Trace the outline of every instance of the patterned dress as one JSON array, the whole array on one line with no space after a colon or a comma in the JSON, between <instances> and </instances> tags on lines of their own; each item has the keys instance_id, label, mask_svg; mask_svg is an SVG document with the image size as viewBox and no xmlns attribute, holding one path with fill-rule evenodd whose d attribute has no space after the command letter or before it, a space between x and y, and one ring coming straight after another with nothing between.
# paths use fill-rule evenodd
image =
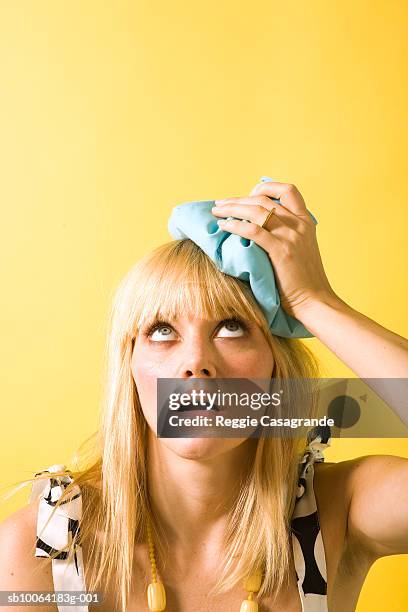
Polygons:
<instances>
[{"instance_id":1,"label":"patterned dress","mask_svg":"<svg viewBox=\"0 0 408 612\"><path fill-rule=\"evenodd\" d=\"M314 428L309 434L308 444L299 464L299 473L297 497L291 521L293 555L299 593L303 612L327 612L327 581L326 562L313 484L314 474L314 463L324 461L324 449L330 445L330 428ZM69 562L66 550L79 529L82 512L82 500L79 485L74 486L70 499L61 504L50 521L46 524L54 507L64 490L72 481L71 476L53 477L51 473L60 471L66 467L61 464L55 464L38 473L50 472L50 479L34 481L30 498L30 502L40 497L36 535L36 557L49 557L53 552L60 551L56 558L52 560L52 572L55 591L86 591L82 550L78 543L74 548L74 554ZM90 608L86 605L71 606L58 605L59 612L88 612Z\"/></svg>"}]
</instances>

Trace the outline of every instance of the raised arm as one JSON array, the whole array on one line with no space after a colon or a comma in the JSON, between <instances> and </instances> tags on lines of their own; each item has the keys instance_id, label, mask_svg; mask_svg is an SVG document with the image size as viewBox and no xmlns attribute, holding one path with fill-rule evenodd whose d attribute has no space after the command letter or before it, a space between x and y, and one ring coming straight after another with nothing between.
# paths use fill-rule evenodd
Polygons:
<instances>
[{"instance_id":1,"label":"raised arm","mask_svg":"<svg viewBox=\"0 0 408 612\"><path fill-rule=\"evenodd\" d=\"M217 207L213 209L214 216L235 218L221 223L222 229L253 240L267 252L270 258L279 291L282 306L287 313L296 318L340 358L344 363L378 393L399 415L408 425L408 392L402 395L400 385L396 394L392 379L399 378L408 382L408 341L355 310L338 297L331 287L324 270L316 238L316 228L300 192L294 185L270 181L257 185L247 197L216 201ZM348 519L348 536L373 559L390 554L408 553L408 460L402 457L384 456L368 456L352 461L350 475L350 503ZM268 218L269 213L274 206L277 210ZM383 384L389 378L389 385ZM279 203L270 198L280 199Z\"/></svg>"}]
</instances>

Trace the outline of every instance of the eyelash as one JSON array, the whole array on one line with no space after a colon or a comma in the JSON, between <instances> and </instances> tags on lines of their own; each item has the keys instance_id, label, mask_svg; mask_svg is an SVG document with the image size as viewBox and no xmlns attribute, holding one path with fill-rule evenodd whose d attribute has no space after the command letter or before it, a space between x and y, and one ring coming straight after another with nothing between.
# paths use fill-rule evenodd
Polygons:
<instances>
[{"instance_id":1,"label":"eyelash","mask_svg":"<svg viewBox=\"0 0 408 612\"><path fill-rule=\"evenodd\" d=\"M143 334L145 337L149 337L159 328L163 326L170 327L168 328L174 329L167 321L158 319L153 323L145 330ZM231 317L221 321L218 327L221 328L225 323L232 322L238 323L242 327L243 331L247 332L249 328L247 324L243 320L238 317Z\"/></svg>"}]
</instances>

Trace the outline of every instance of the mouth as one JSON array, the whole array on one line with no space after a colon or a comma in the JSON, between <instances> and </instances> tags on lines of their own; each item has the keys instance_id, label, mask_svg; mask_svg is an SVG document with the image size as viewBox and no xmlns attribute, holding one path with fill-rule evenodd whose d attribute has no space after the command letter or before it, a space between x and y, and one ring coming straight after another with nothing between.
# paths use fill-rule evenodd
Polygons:
<instances>
[{"instance_id":1,"label":"mouth","mask_svg":"<svg viewBox=\"0 0 408 612\"><path fill-rule=\"evenodd\" d=\"M178 408L177 412L198 412L196 411L203 412L220 412L220 408L215 404L211 405L208 403L199 403L193 404L192 402L186 405L182 405Z\"/></svg>"},{"instance_id":2,"label":"mouth","mask_svg":"<svg viewBox=\"0 0 408 612\"><path fill-rule=\"evenodd\" d=\"M222 407L211 401L215 399L213 395L217 390L216 380L211 380L195 379L197 380L183 381L175 390L176 392L184 395L186 402L180 403L176 413L185 413L212 414L212 413L224 411Z\"/></svg>"}]
</instances>

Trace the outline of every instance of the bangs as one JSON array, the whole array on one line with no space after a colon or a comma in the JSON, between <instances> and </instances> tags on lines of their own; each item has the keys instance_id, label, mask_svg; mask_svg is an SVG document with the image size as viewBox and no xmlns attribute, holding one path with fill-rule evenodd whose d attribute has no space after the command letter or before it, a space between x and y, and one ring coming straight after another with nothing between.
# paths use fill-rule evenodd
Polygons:
<instances>
[{"instance_id":1,"label":"bangs","mask_svg":"<svg viewBox=\"0 0 408 612\"><path fill-rule=\"evenodd\" d=\"M137 294L134 304L133 333L136 335L140 329L158 319L166 320L186 316L212 320L233 317L239 317L257 324L268 334L269 328L267 321L255 299L248 283L220 271L212 260L191 239L180 239L161 245L142 260L142 269L138 275Z\"/></svg>"}]
</instances>

